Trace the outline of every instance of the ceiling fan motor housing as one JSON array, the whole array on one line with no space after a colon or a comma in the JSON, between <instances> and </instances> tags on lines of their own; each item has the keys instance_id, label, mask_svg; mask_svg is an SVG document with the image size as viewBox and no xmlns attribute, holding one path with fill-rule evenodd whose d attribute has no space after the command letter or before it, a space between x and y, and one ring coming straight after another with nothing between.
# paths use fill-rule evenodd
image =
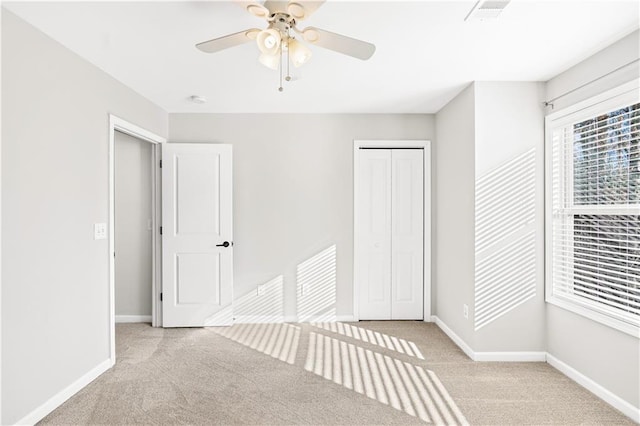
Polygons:
<instances>
[{"instance_id":1,"label":"ceiling fan motor housing","mask_svg":"<svg viewBox=\"0 0 640 426\"><path fill-rule=\"evenodd\" d=\"M271 18L269 28L274 28L280 31L281 35L288 35L290 29L295 28L296 22L294 18L290 15L286 13L274 13Z\"/></svg>"}]
</instances>

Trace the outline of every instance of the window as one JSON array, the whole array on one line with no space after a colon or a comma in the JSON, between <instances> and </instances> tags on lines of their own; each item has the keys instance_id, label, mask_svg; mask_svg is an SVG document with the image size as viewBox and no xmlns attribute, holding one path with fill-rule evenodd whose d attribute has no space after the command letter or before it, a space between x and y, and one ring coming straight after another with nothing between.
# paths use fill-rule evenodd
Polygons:
<instances>
[{"instance_id":1,"label":"window","mask_svg":"<svg viewBox=\"0 0 640 426\"><path fill-rule=\"evenodd\" d=\"M637 87L626 86L565 111L553 114L547 118L547 240L547 301L638 336L640 328L640 101Z\"/></svg>"}]
</instances>

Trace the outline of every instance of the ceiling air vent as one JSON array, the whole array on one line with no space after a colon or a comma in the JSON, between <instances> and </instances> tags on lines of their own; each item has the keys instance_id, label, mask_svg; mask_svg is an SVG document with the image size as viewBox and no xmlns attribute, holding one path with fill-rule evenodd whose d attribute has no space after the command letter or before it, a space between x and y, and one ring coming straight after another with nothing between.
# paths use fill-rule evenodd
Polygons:
<instances>
[{"instance_id":1,"label":"ceiling air vent","mask_svg":"<svg viewBox=\"0 0 640 426\"><path fill-rule=\"evenodd\" d=\"M472 20L487 20L496 19L505 8L509 4L510 0L480 0L476 2L476 3L468 14L465 18L465 21Z\"/></svg>"}]
</instances>

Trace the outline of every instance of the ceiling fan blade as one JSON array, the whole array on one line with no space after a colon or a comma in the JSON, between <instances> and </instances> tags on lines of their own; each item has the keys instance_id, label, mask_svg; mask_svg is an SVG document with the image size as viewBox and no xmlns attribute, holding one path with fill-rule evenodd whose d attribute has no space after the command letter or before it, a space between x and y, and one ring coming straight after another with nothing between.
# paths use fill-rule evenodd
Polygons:
<instances>
[{"instance_id":1,"label":"ceiling fan blade","mask_svg":"<svg viewBox=\"0 0 640 426\"><path fill-rule=\"evenodd\" d=\"M250 29L246 30L196 44L196 47L200 50L206 53L213 53L248 42L252 41L260 30L258 29Z\"/></svg>"},{"instance_id":2,"label":"ceiling fan blade","mask_svg":"<svg viewBox=\"0 0 640 426\"><path fill-rule=\"evenodd\" d=\"M288 1L276 0L266 0L264 3L264 7L268 9L269 10L271 14L277 13L278 12L287 13L287 7L289 2Z\"/></svg>"},{"instance_id":3,"label":"ceiling fan blade","mask_svg":"<svg viewBox=\"0 0 640 426\"><path fill-rule=\"evenodd\" d=\"M308 27L301 31L303 36L304 40L312 44L331 50L350 56L363 60L369 59L374 53L376 48L373 44L328 31L313 27Z\"/></svg>"},{"instance_id":4,"label":"ceiling fan blade","mask_svg":"<svg viewBox=\"0 0 640 426\"><path fill-rule=\"evenodd\" d=\"M295 20L300 21L306 19L315 12L318 8L324 4L326 0L292 0L287 7L288 12Z\"/></svg>"},{"instance_id":5,"label":"ceiling fan blade","mask_svg":"<svg viewBox=\"0 0 640 426\"><path fill-rule=\"evenodd\" d=\"M260 18L265 18L265 19L269 17L269 10L264 6L257 1L245 0L234 0L234 4L235 3L253 15Z\"/></svg>"}]
</instances>

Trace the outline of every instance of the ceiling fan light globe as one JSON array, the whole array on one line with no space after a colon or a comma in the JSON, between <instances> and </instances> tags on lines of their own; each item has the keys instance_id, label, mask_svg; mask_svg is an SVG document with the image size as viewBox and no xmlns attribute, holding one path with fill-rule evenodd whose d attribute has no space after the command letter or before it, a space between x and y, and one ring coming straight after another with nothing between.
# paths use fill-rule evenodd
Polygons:
<instances>
[{"instance_id":1,"label":"ceiling fan light globe","mask_svg":"<svg viewBox=\"0 0 640 426\"><path fill-rule=\"evenodd\" d=\"M256 40L258 47L263 54L270 55L275 55L279 50L281 42L281 38L279 32L274 29L267 29L262 31L257 35Z\"/></svg>"},{"instance_id":2,"label":"ceiling fan light globe","mask_svg":"<svg viewBox=\"0 0 640 426\"><path fill-rule=\"evenodd\" d=\"M264 53L259 56L259 62L268 68L275 70L279 69L280 61L280 57L277 55L272 55L264 54Z\"/></svg>"},{"instance_id":3,"label":"ceiling fan light globe","mask_svg":"<svg viewBox=\"0 0 640 426\"><path fill-rule=\"evenodd\" d=\"M320 37L319 33L313 29L305 29L303 32L303 37L305 41L312 43L314 43L318 41Z\"/></svg>"},{"instance_id":4,"label":"ceiling fan light globe","mask_svg":"<svg viewBox=\"0 0 640 426\"><path fill-rule=\"evenodd\" d=\"M264 44L267 49L273 49L276 45L276 39L271 34L264 39Z\"/></svg>"},{"instance_id":5,"label":"ceiling fan light globe","mask_svg":"<svg viewBox=\"0 0 640 426\"><path fill-rule=\"evenodd\" d=\"M294 39L289 41L289 56L291 61L293 65L297 68L303 65L308 62L312 55L312 51L303 44Z\"/></svg>"},{"instance_id":6,"label":"ceiling fan light globe","mask_svg":"<svg viewBox=\"0 0 640 426\"><path fill-rule=\"evenodd\" d=\"M269 10L263 6L258 4L251 4L246 7L247 11L253 15L260 18L267 18L269 15Z\"/></svg>"},{"instance_id":7,"label":"ceiling fan light globe","mask_svg":"<svg viewBox=\"0 0 640 426\"><path fill-rule=\"evenodd\" d=\"M287 7L288 13L294 18L300 20L304 19L306 16L306 12L304 7L302 4L295 2L291 2Z\"/></svg>"},{"instance_id":8,"label":"ceiling fan light globe","mask_svg":"<svg viewBox=\"0 0 640 426\"><path fill-rule=\"evenodd\" d=\"M252 40L255 40L257 36L260 32L262 30L256 29L252 29L245 32L246 37Z\"/></svg>"}]
</instances>

